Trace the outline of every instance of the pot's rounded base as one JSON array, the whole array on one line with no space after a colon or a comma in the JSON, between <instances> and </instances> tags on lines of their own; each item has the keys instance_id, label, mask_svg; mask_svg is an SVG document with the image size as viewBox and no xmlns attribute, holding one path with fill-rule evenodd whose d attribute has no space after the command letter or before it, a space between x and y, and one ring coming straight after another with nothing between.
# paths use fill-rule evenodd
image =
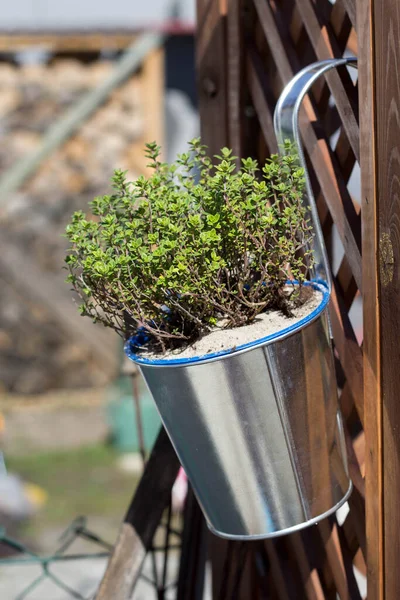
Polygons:
<instances>
[{"instance_id":1,"label":"pot's rounded base","mask_svg":"<svg viewBox=\"0 0 400 600\"><path fill-rule=\"evenodd\" d=\"M207 521L207 525L210 531L217 536L226 539L240 541L249 541L273 538L294 533L305 528L316 524L334 513L347 501L351 494L353 487L351 480L349 486L349 487L346 493L340 501L333 507L324 513L307 521L291 527L280 530L267 533L251 535L234 535L221 532L213 528L211 524Z\"/></svg>"}]
</instances>

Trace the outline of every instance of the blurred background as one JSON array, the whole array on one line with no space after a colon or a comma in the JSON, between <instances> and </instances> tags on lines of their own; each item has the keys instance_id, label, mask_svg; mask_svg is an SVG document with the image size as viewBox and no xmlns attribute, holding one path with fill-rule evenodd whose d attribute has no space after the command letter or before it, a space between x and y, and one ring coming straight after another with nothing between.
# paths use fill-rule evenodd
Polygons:
<instances>
[{"instance_id":1,"label":"blurred background","mask_svg":"<svg viewBox=\"0 0 400 600\"><path fill-rule=\"evenodd\" d=\"M121 340L115 335L79 316L62 268L67 244L62 235L73 211L86 208L89 200L110 190L110 177L115 168L127 169L132 179L147 171L143 151L145 142L156 140L163 148L165 160L172 160L199 131L195 88L194 55L195 0L142 2L137 0L46 2L42 0L16 0L3 6L0 28L0 445L5 463L0 462L0 526L36 552L53 553L60 535L77 515L88 515L88 527L112 544L142 470L142 454L151 448L161 423L140 376L124 360ZM33 571L4 567L0 567L0 597L11 600L35 577ZM93 563L90 568L76 564L67 577L84 598L99 580L104 564ZM54 600L70 597L66 591L46 583L25 597ZM150 586L143 583L137 593L140 598L156 598ZM11 547L0 543L0 555L13 555ZM80 540L78 550L85 550L87 542ZM177 512L183 496L177 493Z\"/></svg>"}]
</instances>

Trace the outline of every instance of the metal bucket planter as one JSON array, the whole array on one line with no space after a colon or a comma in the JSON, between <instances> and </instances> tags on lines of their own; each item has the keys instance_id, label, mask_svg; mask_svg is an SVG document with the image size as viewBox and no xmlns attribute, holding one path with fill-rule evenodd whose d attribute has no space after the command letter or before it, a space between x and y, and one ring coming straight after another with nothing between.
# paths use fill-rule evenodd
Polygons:
<instances>
[{"instance_id":1,"label":"metal bucket planter","mask_svg":"<svg viewBox=\"0 0 400 600\"><path fill-rule=\"evenodd\" d=\"M310 283L324 294L321 303L310 315L289 328L229 351L189 359L149 360L137 353L137 340L131 339L126 346L127 355L139 365L179 458L190 480L210 528L215 534L232 539L252 539L273 537L295 531L310 525L335 512L350 495L352 487L349 477L341 418L338 408L336 381L327 310L331 286L324 242L310 185L307 178L307 201L315 229L314 250L316 258L315 279L324 281ZM291 138L299 145L300 160L305 164L300 145L297 121L300 102L318 74L347 61L326 61L318 67L313 65L298 75L282 94L275 120L276 131L281 139Z\"/></svg>"},{"instance_id":2,"label":"metal bucket planter","mask_svg":"<svg viewBox=\"0 0 400 600\"><path fill-rule=\"evenodd\" d=\"M211 530L218 535L234 539L264 538L288 533L313 523L333 512L346 498L350 491L340 417L337 407L336 382L326 312L329 296L327 289L319 286L324 291L321 305L302 321L285 330L228 352L190 359L147 360L135 353L135 339L127 343L127 355L139 365L156 403L164 425L193 487Z\"/></svg>"}]
</instances>

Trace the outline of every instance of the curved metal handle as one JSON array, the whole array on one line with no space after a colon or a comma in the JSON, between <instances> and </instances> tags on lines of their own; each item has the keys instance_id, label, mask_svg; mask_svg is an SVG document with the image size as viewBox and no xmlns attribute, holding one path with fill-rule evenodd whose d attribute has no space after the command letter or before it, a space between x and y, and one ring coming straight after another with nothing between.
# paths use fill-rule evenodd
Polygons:
<instances>
[{"instance_id":1,"label":"curved metal handle","mask_svg":"<svg viewBox=\"0 0 400 600\"><path fill-rule=\"evenodd\" d=\"M315 233L312 244L315 260L315 265L312 272L313 278L325 281L331 292L332 282L325 244L320 221L302 146L299 125L299 112L304 98L316 80L329 70L343 66L351 66L357 69L357 58L348 58L325 60L314 63L301 70L285 87L279 98L274 115L274 128L279 144L283 144L284 140L289 140L295 144L301 165L304 169L306 184L306 193L304 201L310 213Z\"/></svg>"}]
</instances>

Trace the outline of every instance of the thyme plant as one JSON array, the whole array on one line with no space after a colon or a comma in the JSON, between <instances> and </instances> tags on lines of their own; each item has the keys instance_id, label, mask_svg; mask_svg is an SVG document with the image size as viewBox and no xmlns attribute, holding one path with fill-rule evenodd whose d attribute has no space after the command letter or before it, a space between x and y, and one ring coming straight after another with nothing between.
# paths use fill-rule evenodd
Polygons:
<instances>
[{"instance_id":1,"label":"thyme plant","mask_svg":"<svg viewBox=\"0 0 400 600\"><path fill-rule=\"evenodd\" d=\"M128 337L140 330L146 332L156 352L187 344L215 325L231 328L249 323L262 311L273 307L289 312L294 300L301 301L297 285L289 296L285 287L287 279L295 279L303 283L312 260L309 247L312 232L302 200L304 188L304 173L287 143L284 155L272 155L261 170L255 160L246 158L238 170L231 150L223 147L214 167L199 139L193 139L187 153L179 155L175 163L170 165L160 162L160 147L153 143L147 144L146 155L150 161L151 175L129 183L121 170L116 170L112 180L114 193L95 198L91 203L92 217L87 218L83 212L75 212L66 231L71 246L66 259L69 281L82 300L80 312Z\"/></svg>"}]
</instances>

